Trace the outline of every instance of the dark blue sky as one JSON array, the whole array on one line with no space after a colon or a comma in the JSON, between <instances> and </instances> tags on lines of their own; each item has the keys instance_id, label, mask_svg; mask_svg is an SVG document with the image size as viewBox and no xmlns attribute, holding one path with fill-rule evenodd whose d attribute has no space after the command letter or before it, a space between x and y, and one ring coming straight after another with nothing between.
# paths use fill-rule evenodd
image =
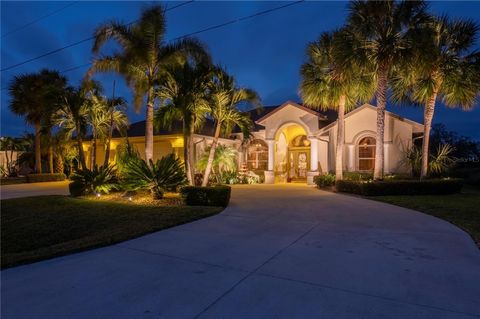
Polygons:
<instances>
[{"instance_id":1,"label":"dark blue sky","mask_svg":"<svg viewBox=\"0 0 480 319\"><path fill-rule=\"evenodd\" d=\"M299 4L266 15L243 21L218 29L202 33L197 36L207 45L216 63L223 65L235 76L239 84L257 90L265 105L281 104L289 99L298 101L299 68L305 59L305 45L316 38L321 33L341 26L345 20L347 2L312 1ZM1 64L3 68L91 36L94 29L98 24L110 19L117 19L128 22L138 19L141 8L152 2L127 2L123 1L97 2L77 2L61 11L18 31L5 36L2 35L63 7L70 2L7 2L1 1ZM193 2L167 13L167 39L173 38L263 10L276 7L287 3L270 1L256 2L224 2ZM1 135L19 135L30 129L21 118L10 113L8 109L9 98L7 90L3 90L15 74L33 72L45 67L62 70L87 63L91 60L90 41L1 73ZM471 111L466 112L439 107L435 115L435 123L445 123L449 129L480 140L480 106ZM431 11L438 14L447 13L452 17L470 18L480 24L480 2L442 2L430 2ZM111 92L112 79L117 78L117 95L121 95L130 100L131 94L121 79L111 75L97 76L103 82L107 92ZM389 105L389 110L417 121L422 121L422 109L410 107L400 107ZM78 84L88 67L65 73L72 84ZM144 119L144 110L137 114L130 108L129 115L132 122ZM164 2L171 7L182 2Z\"/></svg>"}]
</instances>

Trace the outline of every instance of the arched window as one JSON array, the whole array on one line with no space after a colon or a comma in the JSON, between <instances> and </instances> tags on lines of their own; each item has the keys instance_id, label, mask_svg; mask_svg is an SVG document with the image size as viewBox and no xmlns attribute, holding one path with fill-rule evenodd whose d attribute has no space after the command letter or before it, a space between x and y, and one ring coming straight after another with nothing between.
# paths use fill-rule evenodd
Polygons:
<instances>
[{"instance_id":1,"label":"arched window","mask_svg":"<svg viewBox=\"0 0 480 319\"><path fill-rule=\"evenodd\" d=\"M267 170L268 166L268 148L267 144L263 141L258 139L253 139L250 143L247 150L247 165L249 170Z\"/></svg>"},{"instance_id":2,"label":"arched window","mask_svg":"<svg viewBox=\"0 0 480 319\"><path fill-rule=\"evenodd\" d=\"M376 142L375 138L371 137L365 137L359 140L358 147L358 169L361 171L371 171L374 169L375 159L375 150Z\"/></svg>"},{"instance_id":3,"label":"arched window","mask_svg":"<svg viewBox=\"0 0 480 319\"><path fill-rule=\"evenodd\" d=\"M290 145L292 147L306 147L310 146L310 142L307 137L306 135L299 135L297 136L291 140Z\"/></svg>"}]
</instances>

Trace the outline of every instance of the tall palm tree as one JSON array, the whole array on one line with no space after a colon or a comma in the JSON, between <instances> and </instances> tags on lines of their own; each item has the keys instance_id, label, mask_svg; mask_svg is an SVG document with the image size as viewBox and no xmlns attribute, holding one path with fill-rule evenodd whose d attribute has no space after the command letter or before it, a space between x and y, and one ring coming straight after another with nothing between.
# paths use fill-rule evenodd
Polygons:
<instances>
[{"instance_id":1,"label":"tall palm tree","mask_svg":"<svg viewBox=\"0 0 480 319\"><path fill-rule=\"evenodd\" d=\"M189 183L193 185L194 177L194 143L193 136L194 132L202 127L208 108L207 93L209 83L212 77L212 70L209 65L187 62L182 65L178 65L167 68L167 71L158 82L158 88L155 95L161 100L161 107L156 111L155 118L155 123L160 126L171 127L173 121L181 120L183 127L184 159Z\"/></svg>"},{"instance_id":2,"label":"tall palm tree","mask_svg":"<svg viewBox=\"0 0 480 319\"><path fill-rule=\"evenodd\" d=\"M58 71L44 69L37 73L26 74L14 77L9 86L9 92L12 98L10 105L10 110L15 114L24 116L27 123L34 126L35 130L35 172L42 173L41 156L41 135L42 125L49 122L50 117L59 103L59 99L63 94L66 84L66 78L60 75Z\"/></svg>"},{"instance_id":3,"label":"tall palm tree","mask_svg":"<svg viewBox=\"0 0 480 319\"><path fill-rule=\"evenodd\" d=\"M344 40L350 42L343 54L343 59L347 65L353 63L375 72L376 80L377 127L376 138L376 151L374 175L374 179L383 179L384 169L384 142L385 112L387 100L387 93L392 72L397 67L410 59L413 44L408 41L408 34L412 33L429 18L425 13L426 5L424 1L351 1L349 7L349 15L347 25L349 36L345 36Z\"/></svg>"},{"instance_id":4,"label":"tall palm tree","mask_svg":"<svg viewBox=\"0 0 480 319\"><path fill-rule=\"evenodd\" d=\"M87 123L91 130L92 134L92 138L90 164L92 170L96 164L97 146L97 139L104 140L107 138L108 131L107 127L110 121L110 118L107 113L107 107L104 97L92 94L89 98L91 102L90 105L91 106L88 110L88 116Z\"/></svg>"},{"instance_id":5,"label":"tall palm tree","mask_svg":"<svg viewBox=\"0 0 480 319\"><path fill-rule=\"evenodd\" d=\"M433 18L423 31L415 34L413 39L417 45L415 64L398 69L393 80L393 87L394 97L400 101L411 101L424 106L424 129L422 149L420 179L426 178L428 174L430 132L436 104L438 99L449 108L459 106L463 109L470 109L475 105L480 89L480 77L477 69L479 60L477 53L471 52L480 27L473 22L466 20L451 20L444 16Z\"/></svg>"},{"instance_id":6,"label":"tall palm tree","mask_svg":"<svg viewBox=\"0 0 480 319\"><path fill-rule=\"evenodd\" d=\"M165 43L166 22L163 6L155 5L143 10L139 20L132 24L124 24L114 21L101 25L95 30L95 38L92 50L97 55L101 48L108 40L114 39L121 48L121 52L108 56L97 56L91 68L89 73L98 72L117 72L123 76L133 91L135 109L139 111L146 96L145 160L149 163L153 156L153 122L155 98L154 94L155 82L164 71L165 66L184 60L189 56L200 59L209 59L203 45L196 40L187 38L169 44Z\"/></svg>"},{"instance_id":7,"label":"tall palm tree","mask_svg":"<svg viewBox=\"0 0 480 319\"><path fill-rule=\"evenodd\" d=\"M215 121L215 129L212 143L210 147L208 159L203 178L202 186L207 186L212 168L220 134L223 130L224 135L228 136L237 125L243 132L245 137L248 137L253 126L253 122L248 114L243 112L239 111L238 106L242 103L251 103L260 108L259 97L257 93L247 88L241 88L237 87L233 77L227 74L224 70L218 69L211 85L209 89L208 98L208 116Z\"/></svg>"},{"instance_id":8,"label":"tall palm tree","mask_svg":"<svg viewBox=\"0 0 480 319\"><path fill-rule=\"evenodd\" d=\"M332 109L338 111L337 128L336 155L336 180L343 180L343 172L344 126L344 114L356 107L358 103L369 99L373 92L373 79L371 75L357 68L353 65L347 66L343 65L339 53L343 48L340 42L343 35L344 30L340 30L332 33L323 33L317 41L309 44L307 49L308 61L301 68L302 81L300 85L300 94L303 100L307 105L325 110Z\"/></svg>"}]
</instances>

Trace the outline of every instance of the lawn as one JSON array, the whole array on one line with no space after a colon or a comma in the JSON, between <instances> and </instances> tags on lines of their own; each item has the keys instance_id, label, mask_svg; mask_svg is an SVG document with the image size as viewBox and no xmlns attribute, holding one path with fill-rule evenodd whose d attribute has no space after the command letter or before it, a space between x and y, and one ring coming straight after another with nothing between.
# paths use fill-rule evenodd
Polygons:
<instances>
[{"instance_id":1,"label":"lawn","mask_svg":"<svg viewBox=\"0 0 480 319\"><path fill-rule=\"evenodd\" d=\"M40 260L97 247L108 245L136 237L145 234L213 215L218 213L224 208L214 207L196 207L172 205L160 206L160 205L110 201L91 198L73 198L65 196L42 196L36 197L1 200L1 264L2 268Z\"/></svg>"},{"instance_id":2,"label":"lawn","mask_svg":"<svg viewBox=\"0 0 480 319\"><path fill-rule=\"evenodd\" d=\"M461 228L470 234L477 244L480 246L480 188L474 188L470 187L464 189L461 193L457 194L437 196L433 195L425 196L383 196L367 197L370 199L377 200L416 210L432 215L450 222Z\"/></svg>"}]
</instances>

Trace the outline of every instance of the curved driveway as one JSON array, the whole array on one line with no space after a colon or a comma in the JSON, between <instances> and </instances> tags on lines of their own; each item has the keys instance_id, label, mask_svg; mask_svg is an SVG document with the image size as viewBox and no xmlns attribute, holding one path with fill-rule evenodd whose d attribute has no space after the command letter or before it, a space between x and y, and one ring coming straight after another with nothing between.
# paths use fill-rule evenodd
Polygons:
<instances>
[{"instance_id":1,"label":"curved driveway","mask_svg":"<svg viewBox=\"0 0 480 319\"><path fill-rule=\"evenodd\" d=\"M234 187L232 204L219 215L108 247L2 271L2 318L241 318L471 318L480 317L480 252L466 233L446 222L414 211L363 199L324 192L301 185L257 185Z\"/></svg>"}]
</instances>

